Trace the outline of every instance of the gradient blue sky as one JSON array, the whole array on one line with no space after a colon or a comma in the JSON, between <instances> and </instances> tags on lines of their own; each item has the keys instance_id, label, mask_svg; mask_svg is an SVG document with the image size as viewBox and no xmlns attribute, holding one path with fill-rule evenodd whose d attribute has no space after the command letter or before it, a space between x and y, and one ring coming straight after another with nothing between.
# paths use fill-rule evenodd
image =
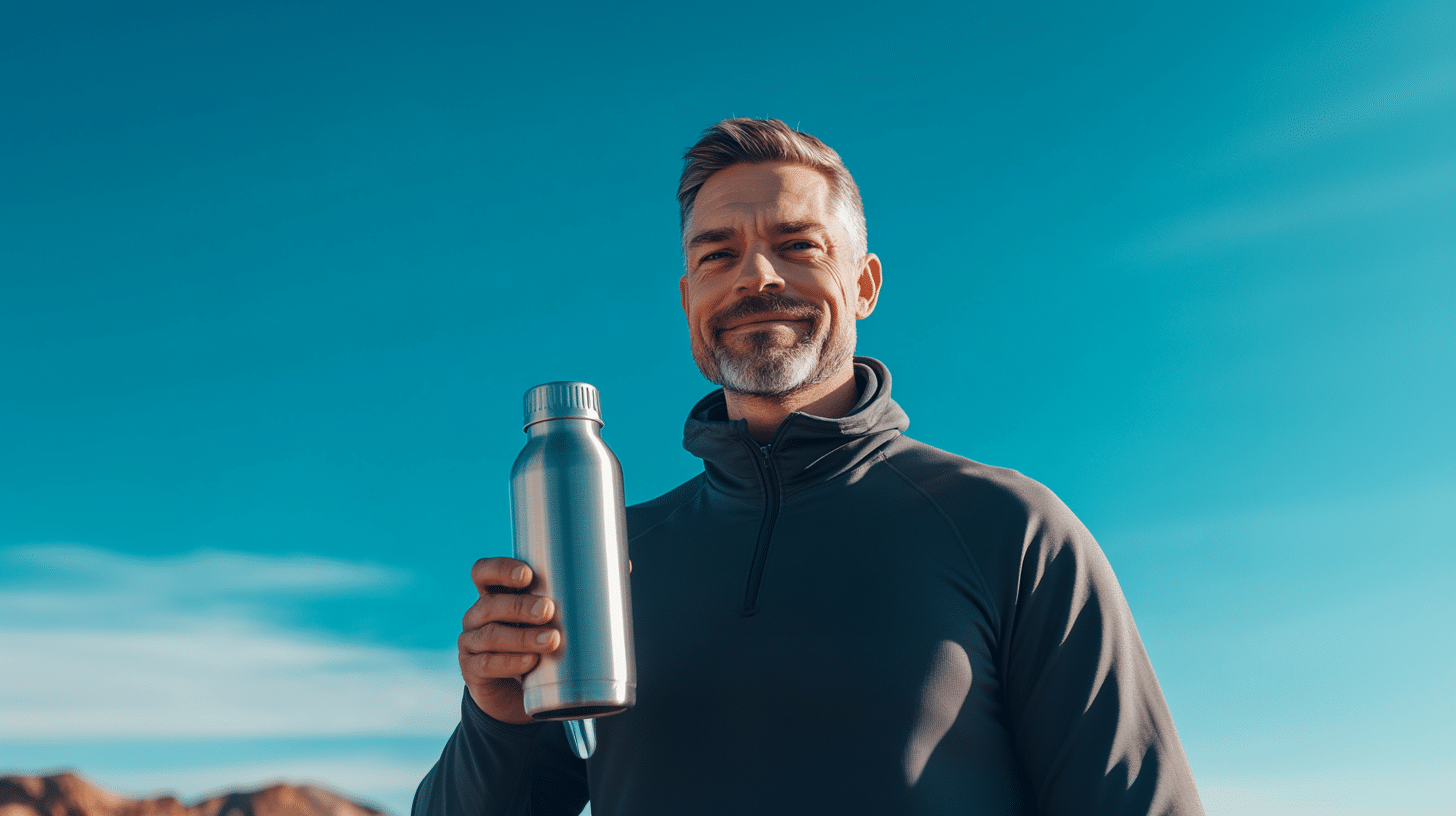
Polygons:
<instances>
[{"instance_id":1,"label":"gradient blue sky","mask_svg":"<svg viewBox=\"0 0 1456 816\"><path fill-rule=\"evenodd\" d=\"M73 767L122 792L192 795L279 778L319 781L399 813L459 716L453 649L473 558L510 551L505 479L520 443L519 395L541 381L576 378L597 384L633 502L665 492L699 467L678 445L685 410L710 388L692 367L678 302L675 186L681 152L712 122L731 115L782 117L836 146L859 181L886 282L878 311L861 326L860 351L886 361L916 438L982 461L1018 469L1055 489L1099 537L1128 595L1211 814L1450 814L1456 770L1456 601L1448 577L1456 568L1456 4L1427 3L628 4L0 2L0 773Z\"/></svg>"}]
</instances>

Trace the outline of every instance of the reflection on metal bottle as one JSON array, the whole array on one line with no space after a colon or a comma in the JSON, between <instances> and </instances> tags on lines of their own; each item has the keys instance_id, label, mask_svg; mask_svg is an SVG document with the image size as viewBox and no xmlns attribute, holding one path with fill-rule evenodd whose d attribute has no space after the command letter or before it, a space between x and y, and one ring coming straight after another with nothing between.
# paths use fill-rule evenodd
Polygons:
<instances>
[{"instance_id":1,"label":"reflection on metal bottle","mask_svg":"<svg viewBox=\"0 0 1456 816\"><path fill-rule=\"evenodd\" d=\"M622 712L635 703L635 676L626 545L625 504L620 463L600 437L602 423L598 390L581 382L553 382L534 387L525 394L525 431L529 437L511 472L515 556L532 566L537 579L529 591L554 599L557 611L551 624L561 631L561 645L524 678L525 710L535 719L568 721L568 735L578 756L589 756L596 740L590 719Z\"/></svg>"}]
</instances>

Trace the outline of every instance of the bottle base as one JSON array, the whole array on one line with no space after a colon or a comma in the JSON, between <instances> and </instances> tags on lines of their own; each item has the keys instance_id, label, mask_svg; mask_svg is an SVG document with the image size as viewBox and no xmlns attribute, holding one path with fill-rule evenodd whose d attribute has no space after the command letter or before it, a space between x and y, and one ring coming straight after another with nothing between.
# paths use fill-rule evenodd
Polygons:
<instances>
[{"instance_id":1,"label":"bottle base","mask_svg":"<svg viewBox=\"0 0 1456 816\"><path fill-rule=\"evenodd\" d=\"M635 685L612 681L596 680L556 683L526 688L523 702L526 712L534 719L542 721L597 718L621 713L635 704Z\"/></svg>"}]
</instances>

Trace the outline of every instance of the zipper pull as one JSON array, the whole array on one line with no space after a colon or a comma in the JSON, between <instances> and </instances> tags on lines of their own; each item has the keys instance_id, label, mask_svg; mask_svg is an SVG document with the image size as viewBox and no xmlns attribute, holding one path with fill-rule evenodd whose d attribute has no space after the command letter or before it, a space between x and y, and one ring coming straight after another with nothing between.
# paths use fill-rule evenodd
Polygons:
<instances>
[{"instance_id":1,"label":"zipper pull","mask_svg":"<svg viewBox=\"0 0 1456 816\"><path fill-rule=\"evenodd\" d=\"M764 445L759 447L763 456L763 461L766 468L771 468L771 462L770 458L771 449L771 445Z\"/></svg>"}]
</instances>

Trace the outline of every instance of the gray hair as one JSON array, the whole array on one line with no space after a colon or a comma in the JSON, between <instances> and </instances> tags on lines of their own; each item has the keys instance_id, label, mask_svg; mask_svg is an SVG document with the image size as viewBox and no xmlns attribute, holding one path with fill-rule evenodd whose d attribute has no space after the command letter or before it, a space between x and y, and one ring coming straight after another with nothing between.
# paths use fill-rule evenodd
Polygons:
<instances>
[{"instance_id":1,"label":"gray hair","mask_svg":"<svg viewBox=\"0 0 1456 816\"><path fill-rule=\"evenodd\" d=\"M831 202L850 236L852 249L861 256L867 252L867 227L859 189L837 153L814 136L794 130L778 119L731 118L723 120L706 130L701 138L684 155L684 164L677 195L680 206L680 231L685 229L691 219L696 196L707 179L717 172L737 164L753 164L783 161L808 167L822 173L828 182Z\"/></svg>"}]
</instances>

